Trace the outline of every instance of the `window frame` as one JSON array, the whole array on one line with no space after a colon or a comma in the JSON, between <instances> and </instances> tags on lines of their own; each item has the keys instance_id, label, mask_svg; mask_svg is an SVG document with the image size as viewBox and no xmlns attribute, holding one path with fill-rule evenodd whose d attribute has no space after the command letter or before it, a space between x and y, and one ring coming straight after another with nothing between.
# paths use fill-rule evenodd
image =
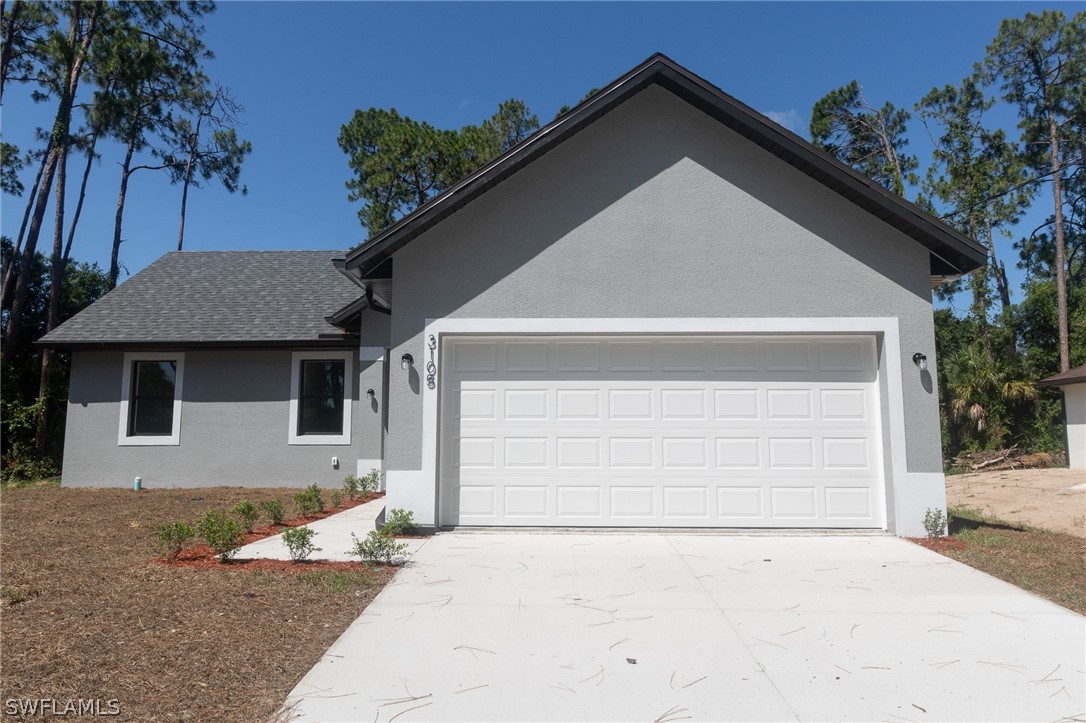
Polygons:
<instances>
[{"instance_id":1,"label":"window frame","mask_svg":"<svg viewBox=\"0 0 1086 723\"><path fill-rule=\"evenodd\" d=\"M351 426L353 407L352 399L353 391L353 364L355 351L351 350L323 350L292 352L289 412L288 417L288 445L351 445ZM344 365L343 406L343 416L342 433L337 435L302 435L298 433L299 423L301 384L301 369L303 361L342 361Z\"/></svg>"},{"instance_id":2,"label":"window frame","mask_svg":"<svg viewBox=\"0 0 1086 723\"><path fill-rule=\"evenodd\" d=\"M123 356L118 437L118 446L180 446L185 352L162 351L160 352L125 352ZM130 435L130 408L134 391L132 387L133 367L136 361L173 361L175 365L175 378L171 435Z\"/></svg>"}]
</instances>

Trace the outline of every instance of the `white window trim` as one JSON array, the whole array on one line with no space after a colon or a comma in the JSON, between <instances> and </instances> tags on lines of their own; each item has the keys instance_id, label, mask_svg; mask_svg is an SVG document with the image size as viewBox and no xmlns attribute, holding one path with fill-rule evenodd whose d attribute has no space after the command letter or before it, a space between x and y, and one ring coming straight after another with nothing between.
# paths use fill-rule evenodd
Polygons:
<instances>
[{"instance_id":1,"label":"white window trim","mask_svg":"<svg viewBox=\"0 0 1086 723\"><path fill-rule=\"evenodd\" d=\"M309 351L292 353L290 394L288 428L288 445L350 445L351 441L353 359L355 354L353 350L345 351ZM298 435L298 422L300 386L300 372L301 362L306 360L342 360L345 364L344 375L343 426L341 435Z\"/></svg>"},{"instance_id":2,"label":"white window trim","mask_svg":"<svg viewBox=\"0 0 1086 723\"><path fill-rule=\"evenodd\" d=\"M162 352L124 352L122 371L118 441L118 446L180 446L180 439L185 353L164 351ZM176 364L174 399L171 434L159 436L130 436L128 427L131 392L132 366L134 361L155 361L158 360L174 360Z\"/></svg>"}]
</instances>

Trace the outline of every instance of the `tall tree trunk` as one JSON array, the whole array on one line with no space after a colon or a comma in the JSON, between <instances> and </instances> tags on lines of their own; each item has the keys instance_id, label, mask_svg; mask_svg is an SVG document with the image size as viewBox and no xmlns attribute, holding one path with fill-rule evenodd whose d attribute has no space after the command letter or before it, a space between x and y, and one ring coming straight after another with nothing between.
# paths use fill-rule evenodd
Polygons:
<instances>
[{"instance_id":1,"label":"tall tree trunk","mask_svg":"<svg viewBox=\"0 0 1086 723\"><path fill-rule=\"evenodd\" d=\"M878 137L884 153L892 165L894 175L892 191L903 197L905 193L904 178L899 158L890 139L881 111L877 113L878 121L878 127L874 129Z\"/></svg>"},{"instance_id":2,"label":"tall tree trunk","mask_svg":"<svg viewBox=\"0 0 1086 723\"><path fill-rule=\"evenodd\" d=\"M20 254L27 226L36 198L39 184L41 180L48 156L52 148L51 138L48 142L33 184L32 184L16 241L13 247L12 255L7 266L4 270L2 284L0 288L0 298L3 308L7 306L14 274L15 265L14 261Z\"/></svg>"},{"instance_id":3,"label":"tall tree trunk","mask_svg":"<svg viewBox=\"0 0 1086 723\"><path fill-rule=\"evenodd\" d=\"M75 208L63 254L63 262L66 270L69 261L76 230L80 217L86 194L86 190L90 172L93 164L95 147L100 132L96 129L93 133L90 145L87 151L87 161L82 178L77 204Z\"/></svg>"},{"instance_id":4,"label":"tall tree trunk","mask_svg":"<svg viewBox=\"0 0 1086 723\"><path fill-rule=\"evenodd\" d=\"M190 156L186 166L181 204L180 215L177 251L183 250L183 242L188 191L191 180L191 172L193 160L191 151Z\"/></svg>"},{"instance_id":5,"label":"tall tree trunk","mask_svg":"<svg viewBox=\"0 0 1086 723\"><path fill-rule=\"evenodd\" d=\"M1057 293L1057 306L1060 370L1061 372L1070 370L1066 266L1066 251L1063 218L1063 212L1060 146L1058 127L1054 112L1050 108L1048 114L1050 138L1050 149L1053 174L1052 187L1055 217L1055 269Z\"/></svg>"},{"instance_id":6,"label":"tall tree trunk","mask_svg":"<svg viewBox=\"0 0 1086 723\"><path fill-rule=\"evenodd\" d=\"M4 353L10 355L20 332L28 295L30 278L32 272L37 243L53 183L58 158L55 147L48 155L42 179L37 191L37 196L25 244L22 253L17 277L15 283L14 294L4 338Z\"/></svg>"},{"instance_id":7,"label":"tall tree trunk","mask_svg":"<svg viewBox=\"0 0 1086 723\"><path fill-rule=\"evenodd\" d=\"M969 285L973 294L973 303L972 310L980 330L980 335L986 359L990 366L994 365L994 357L991 344L991 331L988 316L988 302L989 280L987 263L970 274ZM968 225L972 237L979 231L979 224L975 217L970 217Z\"/></svg>"},{"instance_id":8,"label":"tall tree trunk","mask_svg":"<svg viewBox=\"0 0 1086 723\"><path fill-rule=\"evenodd\" d=\"M11 354L13 345L18 338L26 308L30 281L37 244L56 171L60 147L67 144L71 121L72 109L82 70L94 34L101 6L96 2L91 4L81 40L79 34L81 24L82 4L76 5L71 22L69 42L73 50L73 58L70 65L51 134L52 148L47 157L23 251L19 270L15 284L14 296L4 337L4 354Z\"/></svg>"},{"instance_id":9,"label":"tall tree trunk","mask_svg":"<svg viewBox=\"0 0 1086 723\"><path fill-rule=\"evenodd\" d=\"M199 143L201 124L204 117L202 113L198 117L194 132L189 145L189 154L186 165L183 183L183 189L180 213L180 218L177 251L181 251L183 247L183 241L188 192L192 177L196 150Z\"/></svg>"},{"instance_id":10,"label":"tall tree trunk","mask_svg":"<svg viewBox=\"0 0 1086 723\"><path fill-rule=\"evenodd\" d=\"M15 32L15 25L22 7L22 0L13 0L11 7L6 16L4 14L4 2L0 2L0 14L7 22L3 37L3 45L0 49L0 102L2 102L3 94L6 83L12 52L12 42Z\"/></svg>"},{"instance_id":11,"label":"tall tree trunk","mask_svg":"<svg viewBox=\"0 0 1086 723\"><path fill-rule=\"evenodd\" d=\"M985 221L986 227L986 231L993 274L1000 299L1002 313L1006 315L1011 305L1009 286L1006 275L1005 267L1001 261L997 257L994 241L991 222L991 218L986 216Z\"/></svg>"},{"instance_id":12,"label":"tall tree trunk","mask_svg":"<svg viewBox=\"0 0 1086 723\"><path fill-rule=\"evenodd\" d=\"M129 178L131 174L131 164L135 148L136 141L133 137L128 144L125 158L122 165L122 172L120 186L115 215L115 222L109 274L110 288L116 288L119 273L119 251L122 240L122 230L124 209Z\"/></svg>"},{"instance_id":13,"label":"tall tree trunk","mask_svg":"<svg viewBox=\"0 0 1086 723\"><path fill-rule=\"evenodd\" d=\"M56 327L59 319L59 303L64 271L64 265L62 259L65 221L66 181L66 165L69 147L65 142L58 149L59 155L56 174L54 235L53 248L50 265L50 282L45 331L47 333ZM53 349L43 349L41 357L41 369L38 398L42 401L42 410L37 420L35 443L36 452L40 455L46 454L48 443L48 405L49 383L54 354Z\"/></svg>"}]
</instances>

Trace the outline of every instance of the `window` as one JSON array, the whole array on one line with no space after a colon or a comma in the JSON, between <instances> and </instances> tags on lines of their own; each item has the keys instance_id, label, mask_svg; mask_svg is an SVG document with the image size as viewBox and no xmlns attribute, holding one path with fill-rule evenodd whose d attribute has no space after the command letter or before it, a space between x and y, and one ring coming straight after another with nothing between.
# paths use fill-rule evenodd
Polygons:
<instances>
[{"instance_id":1,"label":"window","mask_svg":"<svg viewBox=\"0 0 1086 723\"><path fill-rule=\"evenodd\" d=\"M288 438L289 444L350 444L351 406L351 383L353 351L339 352L297 352L293 354L290 411L290 429Z\"/></svg>"},{"instance_id":2,"label":"window","mask_svg":"<svg viewBox=\"0 0 1086 723\"><path fill-rule=\"evenodd\" d=\"M341 435L343 431L343 394L345 367L345 360L302 360L299 398L298 435Z\"/></svg>"},{"instance_id":3,"label":"window","mask_svg":"<svg viewBox=\"0 0 1086 723\"><path fill-rule=\"evenodd\" d=\"M118 441L119 445L176 445L180 444L181 401L184 355L180 353L129 352L124 355L121 389L121 409Z\"/></svg>"}]
</instances>

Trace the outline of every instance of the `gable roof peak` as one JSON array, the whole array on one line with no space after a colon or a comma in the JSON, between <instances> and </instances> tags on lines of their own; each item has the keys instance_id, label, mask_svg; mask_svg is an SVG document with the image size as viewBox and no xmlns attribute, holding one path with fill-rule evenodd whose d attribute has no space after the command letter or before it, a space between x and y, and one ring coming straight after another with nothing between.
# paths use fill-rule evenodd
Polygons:
<instances>
[{"instance_id":1,"label":"gable roof peak","mask_svg":"<svg viewBox=\"0 0 1086 723\"><path fill-rule=\"evenodd\" d=\"M651 85L660 86L928 248L932 280L958 277L986 263L987 251L980 244L753 109L659 51L495 159L347 253L344 271L364 278L406 244L459 209Z\"/></svg>"}]
</instances>

